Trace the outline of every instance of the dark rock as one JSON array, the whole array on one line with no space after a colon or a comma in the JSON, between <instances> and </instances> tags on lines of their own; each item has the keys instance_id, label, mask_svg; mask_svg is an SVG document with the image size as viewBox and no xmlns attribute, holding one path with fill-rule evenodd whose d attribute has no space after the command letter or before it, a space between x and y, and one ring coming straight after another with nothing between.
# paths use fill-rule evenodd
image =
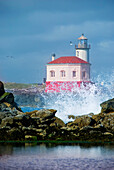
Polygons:
<instances>
[{"instance_id":1,"label":"dark rock","mask_svg":"<svg viewBox=\"0 0 114 170\"><path fill-rule=\"evenodd\" d=\"M68 118L71 119L76 119L76 116L72 115L68 115Z\"/></svg>"},{"instance_id":2,"label":"dark rock","mask_svg":"<svg viewBox=\"0 0 114 170\"><path fill-rule=\"evenodd\" d=\"M14 123L13 117L5 117L4 120L3 118L0 126L3 127L8 126L13 127L13 123Z\"/></svg>"},{"instance_id":3,"label":"dark rock","mask_svg":"<svg viewBox=\"0 0 114 170\"><path fill-rule=\"evenodd\" d=\"M15 114L13 113L18 114L23 112L18 109L17 111L17 108L13 105L9 103L5 102L2 103L0 103L0 112L10 112L10 114Z\"/></svg>"},{"instance_id":4,"label":"dark rock","mask_svg":"<svg viewBox=\"0 0 114 170\"><path fill-rule=\"evenodd\" d=\"M100 131L93 129L94 130L90 130L89 133L89 134L93 136L97 136L97 135L101 134L101 131Z\"/></svg>"},{"instance_id":5,"label":"dark rock","mask_svg":"<svg viewBox=\"0 0 114 170\"><path fill-rule=\"evenodd\" d=\"M37 141L37 136L25 135L25 140L30 141Z\"/></svg>"},{"instance_id":6,"label":"dark rock","mask_svg":"<svg viewBox=\"0 0 114 170\"><path fill-rule=\"evenodd\" d=\"M37 112L32 114L31 117L36 117L44 119L49 119L54 117L56 112L57 112L57 110L49 109L44 109L37 111Z\"/></svg>"},{"instance_id":7,"label":"dark rock","mask_svg":"<svg viewBox=\"0 0 114 170\"><path fill-rule=\"evenodd\" d=\"M12 128L5 127L4 128L0 128L0 140L2 141L3 140L7 141L9 139L8 134L8 130Z\"/></svg>"},{"instance_id":8,"label":"dark rock","mask_svg":"<svg viewBox=\"0 0 114 170\"><path fill-rule=\"evenodd\" d=\"M103 112L96 115L92 113L91 113L87 115L73 117L71 114L70 118L75 118L75 120L66 124L60 119L55 116L56 110L50 109L34 110L36 111L28 112L24 113L18 110L13 105L9 103L4 102L0 104L0 140L34 140L32 141L41 140L57 140L88 141L113 141L114 139L114 113L112 112L108 113L103 111ZM110 110L112 110L112 106L111 104ZM109 106L108 109L109 111Z\"/></svg>"},{"instance_id":9,"label":"dark rock","mask_svg":"<svg viewBox=\"0 0 114 170\"><path fill-rule=\"evenodd\" d=\"M81 116L76 117L76 119L71 123L69 124L71 124L81 127L79 128L86 126L93 126L95 124L95 120L89 116L88 115L85 115ZM70 125L68 124L67 124L68 126Z\"/></svg>"},{"instance_id":10,"label":"dark rock","mask_svg":"<svg viewBox=\"0 0 114 170\"><path fill-rule=\"evenodd\" d=\"M50 118L52 119L42 119L44 120L40 119L40 124L45 124L49 125L55 121L55 118Z\"/></svg>"},{"instance_id":11,"label":"dark rock","mask_svg":"<svg viewBox=\"0 0 114 170\"><path fill-rule=\"evenodd\" d=\"M93 113L89 113L88 116L91 117L95 114Z\"/></svg>"},{"instance_id":12,"label":"dark rock","mask_svg":"<svg viewBox=\"0 0 114 170\"><path fill-rule=\"evenodd\" d=\"M113 134L109 132L106 132L102 135L110 136L114 136L114 134Z\"/></svg>"},{"instance_id":13,"label":"dark rock","mask_svg":"<svg viewBox=\"0 0 114 170\"><path fill-rule=\"evenodd\" d=\"M5 92L4 88L4 84L0 81L0 96L2 96Z\"/></svg>"},{"instance_id":14,"label":"dark rock","mask_svg":"<svg viewBox=\"0 0 114 170\"><path fill-rule=\"evenodd\" d=\"M87 131L88 132L94 129L93 127L89 126L85 126L81 128L80 127L80 131Z\"/></svg>"},{"instance_id":15,"label":"dark rock","mask_svg":"<svg viewBox=\"0 0 114 170\"><path fill-rule=\"evenodd\" d=\"M105 114L104 118L101 122L102 125L108 130L113 130L114 124L114 113L109 113L111 114Z\"/></svg>"},{"instance_id":16,"label":"dark rock","mask_svg":"<svg viewBox=\"0 0 114 170\"><path fill-rule=\"evenodd\" d=\"M15 109L13 107L11 104L4 102L6 103L0 103L0 111L2 112L6 111L10 111L10 112Z\"/></svg>"},{"instance_id":17,"label":"dark rock","mask_svg":"<svg viewBox=\"0 0 114 170\"><path fill-rule=\"evenodd\" d=\"M39 123L38 128L46 129L48 126L47 124L40 124Z\"/></svg>"},{"instance_id":18,"label":"dark rock","mask_svg":"<svg viewBox=\"0 0 114 170\"><path fill-rule=\"evenodd\" d=\"M112 99L111 99L100 104L101 108L101 113L107 113L114 112L114 98Z\"/></svg>"},{"instance_id":19,"label":"dark rock","mask_svg":"<svg viewBox=\"0 0 114 170\"><path fill-rule=\"evenodd\" d=\"M114 128L114 113L106 114L108 113L101 113L97 115L93 115L92 117L95 121L96 123L95 124L95 128L98 127L102 127L102 126L108 130L114 131L113 126Z\"/></svg>"},{"instance_id":20,"label":"dark rock","mask_svg":"<svg viewBox=\"0 0 114 170\"><path fill-rule=\"evenodd\" d=\"M30 126L31 122L31 117L28 115L24 114L20 114L14 117L14 119L15 122L21 122L22 125L27 127Z\"/></svg>"},{"instance_id":21,"label":"dark rock","mask_svg":"<svg viewBox=\"0 0 114 170\"><path fill-rule=\"evenodd\" d=\"M12 129L8 131L8 138L11 140L22 140L24 137L24 135L20 129L13 127Z\"/></svg>"},{"instance_id":22,"label":"dark rock","mask_svg":"<svg viewBox=\"0 0 114 170\"><path fill-rule=\"evenodd\" d=\"M4 112L0 112L0 118L1 120L7 117L8 117L12 116L12 113L8 111L9 112L5 111ZM15 115L17 114L13 113L13 117Z\"/></svg>"},{"instance_id":23,"label":"dark rock","mask_svg":"<svg viewBox=\"0 0 114 170\"><path fill-rule=\"evenodd\" d=\"M14 100L14 95L11 93L7 92L6 93L4 89L4 85L0 80L0 111L6 111L6 109L12 109L13 107L17 109L16 110L22 111L17 105L17 104ZM2 104L5 104L9 107L5 107L4 105L4 108ZM9 103L10 106L8 106Z\"/></svg>"},{"instance_id":24,"label":"dark rock","mask_svg":"<svg viewBox=\"0 0 114 170\"><path fill-rule=\"evenodd\" d=\"M0 103L7 102L7 103L14 104L14 97L12 93L4 92L5 93L1 96L0 97Z\"/></svg>"},{"instance_id":25,"label":"dark rock","mask_svg":"<svg viewBox=\"0 0 114 170\"><path fill-rule=\"evenodd\" d=\"M65 127L62 127L61 130L67 131L71 131L75 133L75 132L79 131L80 128L78 126L74 126L68 127L69 126Z\"/></svg>"},{"instance_id":26,"label":"dark rock","mask_svg":"<svg viewBox=\"0 0 114 170\"><path fill-rule=\"evenodd\" d=\"M60 118L56 117L54 117L54 119L53 123L50 124L51 128L53 126L60 127L64 127L65 125L65 124Z\"/></svg>"}]
</instances>

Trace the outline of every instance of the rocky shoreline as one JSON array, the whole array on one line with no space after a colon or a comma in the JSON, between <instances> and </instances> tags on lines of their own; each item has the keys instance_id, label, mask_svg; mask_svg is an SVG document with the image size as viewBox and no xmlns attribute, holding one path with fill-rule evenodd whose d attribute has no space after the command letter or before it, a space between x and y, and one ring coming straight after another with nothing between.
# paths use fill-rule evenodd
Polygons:
<instances>
[{"instance_id":1,"label":"rocky shoreline","mask_svg":"<svg viewBox=\"0 0 114 170\"><path fill-rule=\"evenodd\" d=\"M43 140L50 141L80 141L97 142L101 141L102 142L109 142L113 143L114 141L114 99L111 99L101 104L101 113L94 115L93 113L86 115L80 116L76 116L74 120L75 121L69 122L66 124L60 119L56 117L56 110L50 109L35 110L35 111L23 113L10 104L6 102L1 103L0 106L0 141L39 141Z\"/></svg>"},{"instance_id":2,"label":"rocky shoreline","mask_svg":"<svg viewBox=\"0 0 114 170\"><path fill-rule=\"evenodd\" d=\"M27 107L25 106L34 107L42 107L44 106L44 102L43 98L41 94L43 94L45 90L45 89L42 88L41 90L41 87L33 87L35 88L17 89L6 89L7 92L12 93L13 93L15 100L16 104L17 102L19 106L23 106Z\"/></svg>"}]
</instances>

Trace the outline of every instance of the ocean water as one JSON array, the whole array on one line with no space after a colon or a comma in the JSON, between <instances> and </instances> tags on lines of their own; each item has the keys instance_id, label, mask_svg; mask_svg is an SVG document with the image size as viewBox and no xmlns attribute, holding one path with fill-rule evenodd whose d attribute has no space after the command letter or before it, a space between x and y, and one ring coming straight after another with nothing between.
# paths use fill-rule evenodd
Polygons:
<instances>
[{"instance_id":1,"label":"ocean water","mask_svg":"<svg viewBox=\"0 0 114 170\"><path fill-rule=\"evenodd\" d=\"M34 110L39 110L44 108L36 107L32 107L26 106L28 107L23 106L25 107L22 106L21 108L23 112L30 112Z\"/></svg>"},{"instance_id":2,"label":"ocean water","mask_svg":"<svg viewBox=\"0 0 114 170\"><path fill-rule=\"evenodd\" d=\"M43 143L42 144L36 145L35 144L15 145L16 144L10 145L12 144L2 145L0 143L0 169L3 170L14 170L12 169L22 170L64 170L62 169L69 170L87 170L85 169L92 170L113 170L114 168L114 148L112 145L96 146L95 145L91 146L90 144L83 144L79 145L79 144L75 145L75 144L71 145L67 144L68 145L56 145L48 143L47 145Z\"/></svg>"}]
</instances>

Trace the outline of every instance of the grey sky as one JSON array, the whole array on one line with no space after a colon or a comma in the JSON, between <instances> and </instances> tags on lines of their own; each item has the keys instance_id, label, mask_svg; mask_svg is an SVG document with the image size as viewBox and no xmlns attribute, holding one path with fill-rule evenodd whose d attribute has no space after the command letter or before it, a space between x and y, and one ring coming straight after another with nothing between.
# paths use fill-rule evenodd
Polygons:
<instances>
[{"instance_id":1,"label":"grey sky","mask_svg":"<svg viewBox=\"0 0 114 170\"><path fill-rule=\"evenodd\" d=\"M111 72L113 70L114 60L114 1L112 0L48 0L0 0L0 78L2 81L13 82L29 83L42 82L43 77L45 77L45 67L46 63L50 61L52 53L56 53L57 58L62 56L75 55L74 45L77 44L77 39L83 32L91 45L90 56L92 75L92 77L101 73L102 72ZM73 46L68 45L71 40L73 42Z\"/></svg>"}]
</instances>

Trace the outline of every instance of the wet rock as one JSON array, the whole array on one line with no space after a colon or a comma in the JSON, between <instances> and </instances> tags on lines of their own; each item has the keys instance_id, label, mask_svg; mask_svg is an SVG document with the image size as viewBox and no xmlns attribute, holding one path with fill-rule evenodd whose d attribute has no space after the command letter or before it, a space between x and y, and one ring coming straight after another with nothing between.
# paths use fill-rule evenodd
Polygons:
<instances>
[{"instance_id":1,"label":"wet rock","mask_svg":"<svg viewBox=\"0 0 114 170\"><path fill-rule=\"evenodd\" d=\"M105 132L104 135L111 136L113 136L113 134L109 132Z\"/></svg>"},{"instance_id":2,"label":"wet rock","mask_svg":"<svg viewBox=\"0 0 114 170\"><path fill-rule=\"evenodd\" d=\"M3 119L2 120L0 127L3 127L8 126L13 127L13 123L14 123L13 117L6 117Z\"/></svg>"},{"instance_id":3,"label":"wet rock","mask_svg":"<svg viewBox=\"0 0 114 170\"><path fill-rule=\"evenodd\" d=\"M24 137L24 135L20 129L14 127L12 128L8 131L8 134L7 139L14 140L22 140Z\"/></svg>"},{"instance_id":4,"label":"wet rock","mask_svg":"<svg viewBox=\"0 0 114 170\"><path fill-rule=\"evenodd\" d=\"M57 111L58 110L48 109L44 109L40 110L32 114L31 117L36 117L44 119L49 119L55 116L55 114Z\"/></svg>"},{"instance_id":5,"label":"wet rock","mask_svg":"<svg viewBox=\"0 0 114 170\"><path fill-rule=\"evenodd\" d=\"M12 116L12 113L5 111L4 112L0 112L0 118L1 120L5 118L6 117Z\"/></svg>"},{"instance_id":6,"label":"wet rock","mask_svg":"<svg viewBox=\"0 0 114 170\"><path fill-rule=\"evenodd\" d=\"M44 132L39 133L39 136L44 140L46 138L47 134L46 130L42 131Z\"/></svg>"},{"instance_id":7,"label":"wet rock","mask_svg":"<svg viewBox=\"0 0 114 170\"><path fill-rule=\"evenodd\" d=\"M30 135L39 133L43 132L43 129L40 129L28 127L22 127L22 132L23 130L25 134L32 134Z\"/></svg>"},{"instance_id":8,"label":"wet rock","mask_svg":"<svg viewBox=\"0 0 114 170\"><path fill-rule=\"evenodd\" d=\"M52 119L40 119L40 124L45 124L49 125L55 121L55 118L50 118Z\"/></svg>"},{"instance_id":9,"label":"wet rock","mask_svg":"<svg viewBox=\"0 0 114 170\"><path fill-rule=\"evenodd\" d=\"M92 118L94 119L96 123L95 124L95 128L98 127L103 127L108 130L114 131L113 126L114 128L114 113L106 114L108 113L101 113L97 115L93 115Z\"/></svg>"},{"instance_id":10,"label":"wet rock","mask_svg":"<svg viewBox=\"0 0 114 170\"><path fill-rule=\"evenodd\" d=\"M80 128L77 126L73 124L69 124L69 122L66 127L62 127L61 130L74 131L75 132L79 131Z\"/></svg>"},{"instance_id":11,"label":"wet rock","mask_svg":"<svg viewBox=\"0 0 114 170\"><path fill-rule=\"evenodd\" d=\"M12 107L14 106L6 102L2 102L4 103L0 103L0 110L1 112L8 111L12 112L13 111L17 111L15 107Z\"/></svg>"},{"instance_id":12,"label":"wet rock","mask_svg":"<svg viewBox=\"0 0 114 170\"><path fill-rule=\"evenodd\" d=\"M25 140L32 141L37 141L37 136L25 135Z\"/></svg>"},{"instance_id":13,"label":"wet rock","mask_svg":"<svg viewBox=\"0 0 114 170\"><path fill-rule=\"evenodd\" d=\"M5 102L1 103L0 104L0 118L2 114L2 117L4 113L4 117L6 117L10 115L14 116L20 114L24 113L20 111L15 108L12 104Z\"/></svg>"},{"instance_id":14,"label":"wet rock","mask_svg":"<svg viewBox=\"0 0 114 170\"><path fill-rule=\"evenodd\" d=\"M42 124L44 125L40 124L39 123L38 128L46 129L48 126L47 124Z\"/></svg>"},{"instance_id":15,"label":"wet rock","mask_svg":"<svg viewBox=\"0 0 114 170\"><path fill-rule=\"evenodd\" d=\"M65 125L65 124L60 118L56 117L54 117L54 119L53 123L50 124L50 126L55 126L61 128L59 127L64 127Z\"/></svg>"},{"instance_id":16,"label":"wet rock","mask_svg":"<svg viewBox=\"0 0 114 170\"><path fill-rule=\"evenodd\" d=\"M107 113L114 112L114 98L112 99L111 99L100 104L101 108L101 113Z\"/></svg>"},{"instance_id":17,"label":"wet rock","mask_svg":"<svg viewBox=\"0 0 114 170\"><path fill-rule=\"evenodd\" d=\"M91 117L95 114L93 113L89 113L88 116Z\"/></svg>"},{"instance_id":18,"label":"wet rock","mask_svg":"<svg viewBox=\"0 0 114 170\"><path fill-rule=\"evenodd\" d=\"M102 133L100 132L102 131L100 131L93 129L94 130L90 130L89 133L91 136L96 136Z\"/></svg>"},{"instance_id":19,"label":"wet rock","mask_svg":"<svg viewBox=\"0 0 114 170\"><path fill-rule=\"evenodd\" d=\"M114 139L114 113L112 112L109 113L103 112L96 115L92 114L94 113L87 114L89 115L76 116L74 121L70 122L66 124L60 119L55 116L56 110L50 109L34 110L36 111L28 112L24 113L18 110L14 107L13 108L11 104L2 103L1 107L0 116L0 140L58 140L72 140L77 141L75 140L82 141L100 141L98 140L105 141L113 141ZM73 118L72 115L71 118Z\"/></svg>"},{"instance_id":20,"label":"wet rock","mask_svg":"<svg viewBox=\"0 0 114 170\"><path fill-rule=\"evenodd\" d=\"M68 118L71 119L76 119L76 116L72 115L68 115Z\"/></svg>"},{"instance_id":21,"label":"wet rock","mask_svg":"<svg viewBox=\"0 0 114 170\"><path fill-rule=\"evenodd\" d=\"M69 124L75 125L81 128L81 127L88 126L93 126L95 124L95 120L89 116L88 115L85 115L81 116L77 116L75 120L71 123ZM67 124L68 126L70 125L68 124Z\"/></svg>"},{"instance_id":22,"label":"wet rock","mask_svg":"<svg viewBox=\"0 0 114 170\"><path fill-rule=\"evenodd\" d=\"M102 124L106 129L110 129L111 130L114 126L114 113L111 113L107 115L106 113L105 116L101 123L102 123Z\"/></svg>"},{"instance_id":23,"label":"wet rock","mask_svg":"<svg viewBox=\"0 0 114 170\"><path fill-rule=\"evenodd\" d=\"M15 123L20 122L21 122L22 125L27 127L30 126L31 122L31 117L28 115L24 114L20 114L14 117L14 121Z\"/></svg>"},{"instance_id":24,"label":"wet rock","mask_svg":"<svg viewBox=\"0 0 114 170\"><path fill-rule=\"evenodd\" d=\"M89 126L85 126L81 128L80 127L80 131L86 132L87 131L88 132L94 129L93 127Z\"/></svg>"},{"instance_id":25,"label":"wet rock","mask_svg":"<svg viewBox=\"0 0 114 170\"><path fill-rule=\"evenodd\" d=\"M4 89L4 85L0 80L0 110L3 111L10 110L11 109L15 109L21 111L22 111L17 105L17 104L14 100L14 95L11 93L7 92L6 93ZM5 105L9 106L5 108Z\"/></svg>"},{"instance_id":26,"label":"wet rock","mask_svg":"<svg viewBox=\"0 0 114 170\"><path fill-rule=\"evenodd\" d=\"M1 108L5 108L0 112L0 133L1 137L0 140L19 140L20 137L20 140L25 140L25 135L36 136L39 138L37 139L45 139L48 134L47 135L47 130L49 130L51 134L52 129L50 125L52 123L56 120L55 117L56 110L50 109L44 109L39 111L35 111L28 113L24 113L19 111L14 108L9 104L6 104L2 103ZM60 124L64 123L58 119L59 120L59 124Z\"/></svg>"}]
</instances>

